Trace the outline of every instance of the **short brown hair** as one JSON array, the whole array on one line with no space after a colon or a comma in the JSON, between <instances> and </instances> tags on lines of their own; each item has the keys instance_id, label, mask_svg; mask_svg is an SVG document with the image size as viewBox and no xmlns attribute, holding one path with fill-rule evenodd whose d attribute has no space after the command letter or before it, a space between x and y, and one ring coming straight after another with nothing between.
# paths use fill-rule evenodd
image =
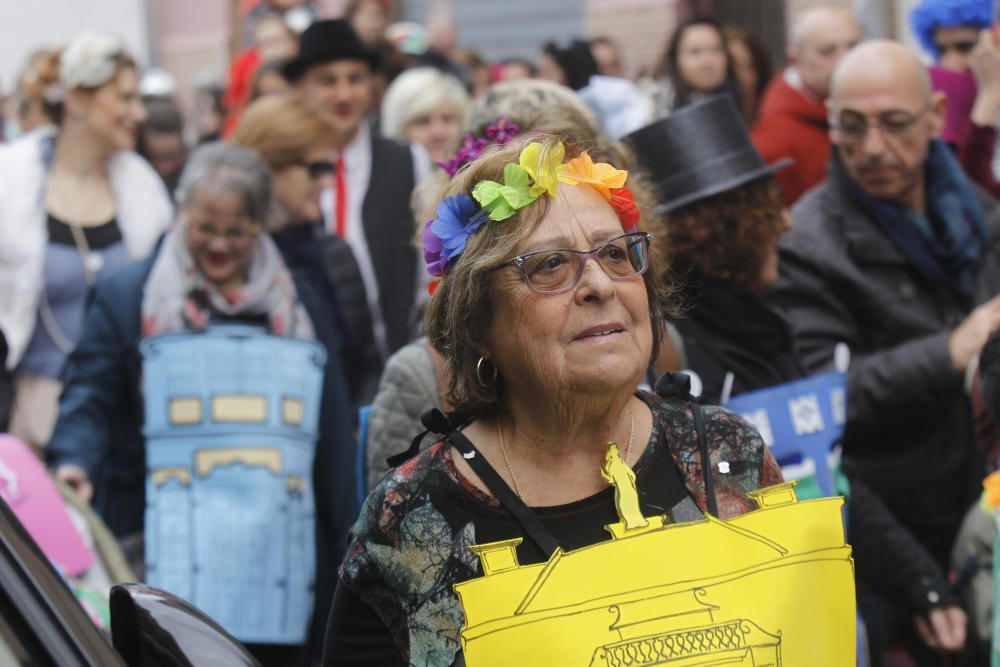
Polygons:
<instances>
[{"instance_id":1,"label":"short brown hair","mask_svg":"<svg viewBox=\"0 0 1000 667\"><path fill-rule=\"evenodd\" d=\"M664 221L666 233L654 240L659 254L670 259L671 268L679 277L693 270L701 276L721 283L738 292L751 292L759 280L770 247L784 229L782 193L774 176L768 176L698 201L668 213Z\"/></svg>"},{"instance_id":2,"label":"short brown hair","mask_svg":"<svg viewBox=\"0 0 1000 667\"><path fill-rule=\"evenodd\" d=\"M308 150L318 145L335 144L336 130L325 111L307 102L283 95L274 95L262 98L254 102L244 111L231 139L233 143L255 150L273 171L286 167L301 161Z\"/></svg>"},{"instance_id":3,"label":"short brown hair","mask_svg":"<svg viewBox=\"0 0 1000 667\"><path fill-rule=\"evenodd\" d=\"M477 375L477 364L484 351L481 345L492 322L494 307L490 294L490 275L494 268L510 258L518 245L532 232L548 213L551 198L544 195L501 224L488 222L469 238L465 250L450 267L426 307L424 322L428 340L446 361L449 380L445 398L454 408L474 417L495 413L502 398L503 378L484 388ZM564 139L549 135L532 135L516 138L501 148L492 147L458 173L448 186L445 197L463 193L470 195L474 186L484 180L502 181L504 166L517 162L521 150L530 142L540 142L546 150ZM670 292L665 283L664 271L656 266L655 255L651 254L652 265L643 276L647 292L653 339L651 360L657 357L661 340L665 333L665 316L670 300ZM578 146L566 143L566 158L572 158L581 152Z\"/></svg>"}]
</instances>

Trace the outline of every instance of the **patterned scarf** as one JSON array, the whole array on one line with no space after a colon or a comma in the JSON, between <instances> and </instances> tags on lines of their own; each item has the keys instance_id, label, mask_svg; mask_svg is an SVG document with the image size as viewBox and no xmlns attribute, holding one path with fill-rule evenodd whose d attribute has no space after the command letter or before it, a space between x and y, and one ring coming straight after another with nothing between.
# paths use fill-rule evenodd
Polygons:
<instances>
[{"instance_id":1,"label":"patterned scarf","mask_svg":"<svg viewBox=\"0 0 1000 667\"><path fill-rule=\"evenodd\" d=\"M834 149L833 170L847 184L852 197L930 284L947 284L968 303L972 300L976 274L987 247L988 232L984 215L969 182L945 143L939 139L931 142L925 169L925 194L927 216L920 215L890 201L871 197L847 175L838 153Z\"/></svg>"},{"instance_id":2,"label":"patterned scarf","mask_svg":"<svg viewBox=\"0 0 1000 667\"><path fill-rule=\"evenodd\" d=\"M145 286L142 307L142 336L147 337L166 332L189 331L203 331L215 320L266 317L270 332L275 335L311 340L315 337L311 320L298 298L295 286L272 239L264 232L256 238L247 281L235 298L227 298L199 272L185 242L186 227L178 223L166 236Z\"/></svg>"}]
</instances>

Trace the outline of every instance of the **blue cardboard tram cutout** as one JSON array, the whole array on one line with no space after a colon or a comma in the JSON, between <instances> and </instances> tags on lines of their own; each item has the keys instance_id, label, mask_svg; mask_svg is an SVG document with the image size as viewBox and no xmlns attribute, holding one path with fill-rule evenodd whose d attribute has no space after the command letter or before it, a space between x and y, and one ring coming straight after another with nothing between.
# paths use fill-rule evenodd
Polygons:
<instances>
[{"instance_id":1,"label":"blue cardboard tram cutout","mask_svg":"<svg viewBox=\"0 0 1000 667\"><path fill-rule=\"evenodd\" d=\"M164 334L142 342L145 397L146 477L145 550L148 583L191 601L244 643L303 644L312 610L315 569L315 515L312 477L326 354L318 343L268 335L262 328L217 325L204 333Z\"/></svg>"},{"instance_id":2,"label":"blue cardboard tram cutout","mask_svg":"<svg viewBox=\"0 0 1000 667\"><path fill-rule=\"evenodd\" d=\"M800 497L834 496L838 495L828 458L833 448L842 440L846 419L846 373L832 371L764 389L738 395L727 402L726 407L742 416L756 427L777 461L784 468L790 464L805 463L811 470L819 490L811 494L807 480L800 480Z\"/></svg>"}]
</instances>

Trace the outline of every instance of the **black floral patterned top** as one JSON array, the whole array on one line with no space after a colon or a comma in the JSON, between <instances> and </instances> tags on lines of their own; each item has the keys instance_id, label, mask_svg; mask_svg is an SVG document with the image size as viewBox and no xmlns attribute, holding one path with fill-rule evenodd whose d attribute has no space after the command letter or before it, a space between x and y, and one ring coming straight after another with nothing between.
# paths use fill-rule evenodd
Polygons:
<instances>
[{"instance_id":1,"label":"black floral patterned top","mask_svg":"<svg viewBox=\"0 0 1000 667\"><path fill-rule=\"evenodd\" d=\"M355 619L375 615L382 623L363 650L370 650L372 642L390 644L401 665L453 665L460 649L460 632L465 620L453 585L482 575L477 557L469 549L470 545L524 536L521 527L507 510L459 473L452 462L452 448L441 441L390 473L369 497L352 532L352 541L342 566L340 587L328 630L325 664L363 664ZM654 413L653 428L648 446L634 466L643 514L669 514L673 522L700 519L707 506L701 458L691 408L685 401L638 393ZM754 428L740 417L721 408L704 406L705 428L719 517L732 518L753 509L746 492L782 482L781 473ZM535 508L535 512L566 551L609 539L603 526L617 521L611 488L592 496L564 506ZM519 562L526 564L544 560L541 551L527 538L518 547Z\"/></svg>"}]
</instances>

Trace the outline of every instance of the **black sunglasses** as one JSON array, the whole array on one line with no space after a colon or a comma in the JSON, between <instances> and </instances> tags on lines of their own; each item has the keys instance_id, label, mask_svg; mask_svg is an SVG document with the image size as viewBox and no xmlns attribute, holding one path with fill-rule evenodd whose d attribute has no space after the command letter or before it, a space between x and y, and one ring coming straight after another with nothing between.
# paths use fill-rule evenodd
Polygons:
<instances>
[{"instance_id":1,"label":"black sunglasses","mask_svg":"<svg viewBox=\"0 0 1000 667\"><path fill-rule=\"evenodd\" d=\"M334 172L335 166L333 162L324 160L308 162L303 161L299 164L305 167L308 171L311 178L316 179L328 176Z\"/></svg>"},{"instance_id":2,"label":"black sunglasses","mask_svg":"<svg viewBox=\"0 0 1000 667\"><path fill-rule=\"evenodd\" d=\"M935 48L939 55L944 55L953 50L960 54L966 55L972 52L977 43L975 40L961 40L950 44L935 44Z\"/></svg>"}]
</instances>

